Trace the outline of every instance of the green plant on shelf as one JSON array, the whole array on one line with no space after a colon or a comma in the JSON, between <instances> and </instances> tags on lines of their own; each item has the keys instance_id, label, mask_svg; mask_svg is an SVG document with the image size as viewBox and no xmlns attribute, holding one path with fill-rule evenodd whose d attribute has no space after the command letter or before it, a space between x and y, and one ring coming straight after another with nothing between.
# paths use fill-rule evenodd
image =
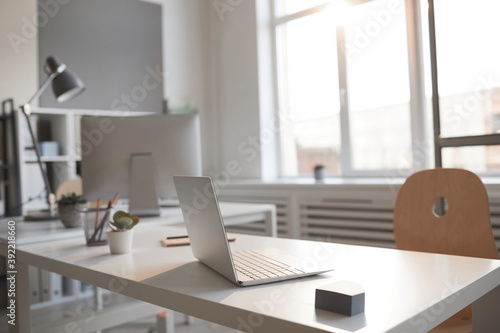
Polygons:
<instances>
[{"instance_id":1,"label":"green plant on shelf","mask_svg":"<svg viewBox=\"0 0 500 333\"><path fill-rule=\"evenodd\" d=\"M130 230L136 225L139 223L139 217L135 216L131 216L130 214L123 211L117 211L113 216L113 221L109 221L110 227L112 231L117 232L123 232L129 230Z\"/></svg>"},{"instance_id":2,"label":"green plant on shelf","mask_svg":"<svg viewBox=\"0 0 500 333\"><path fill-rule=\"evenodd\" d=\"M82 196L77 194L73 192L74 193L67 193L66 195L62 195L60 199L57 202L57 208L59 217L65 227L68 228L80 227L82 225L81 218L81 213L87 209L87 199Z\"/></svg>"},{"instance_id":3,"label":"green plant on shelf","mask_svg":"<svg viewBox=\"0 0 500 333\"><path fill-rule=\"evenodd\" d=\"M69 205L81 204L85 204L87 203L87 199L81 195L77 195L77 194L73 192L74 193L67 193L66 195L62 195L60 199L56 202L60 205L64 205L62 206Z\"/></svg>"}]
</instances>

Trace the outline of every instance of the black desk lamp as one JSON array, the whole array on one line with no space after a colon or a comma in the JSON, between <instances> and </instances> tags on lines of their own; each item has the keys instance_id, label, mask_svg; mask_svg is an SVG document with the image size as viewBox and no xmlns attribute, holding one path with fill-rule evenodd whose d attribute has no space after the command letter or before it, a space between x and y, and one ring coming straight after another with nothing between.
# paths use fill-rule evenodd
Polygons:
<instances>
[{"instance_id":1,"label":"black desk lamp","mask_svg":"<svg viewBox=\"0 0 500 333\"><path fill-rule=\"evenodd\" d=\"M46 194L46 200L49 206L49 210L48 214L37 214L25 216L25 220L41 220L54 219L56 215L56 198L51 188L46 171L43 167L36 139L30 122L31 108L30 104L35 100L52 84L52 89L57 101L61 103L68 101L72 99L84 91L85 87L82 81L72 73L66 69L66 65L61 63L55 56L49 56L46 61L45 67L45 71L49 76L30 100L25 104L19 107L26 118L30 135L36 155L38 164L43 178Z\"/></svg>"}]
</instances>

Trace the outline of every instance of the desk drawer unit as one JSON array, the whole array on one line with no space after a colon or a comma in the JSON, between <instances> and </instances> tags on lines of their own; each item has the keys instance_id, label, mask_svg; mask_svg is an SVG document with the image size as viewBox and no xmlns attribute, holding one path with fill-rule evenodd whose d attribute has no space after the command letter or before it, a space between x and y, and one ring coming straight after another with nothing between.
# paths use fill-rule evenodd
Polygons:
<instances>
[{"instance_id":1,"label":"desk drawer unit","mask_svg":"<svg viewBox=\"0 0 500 333\"><path fill-rule=\"evenodd\" d=\"M219 196L220 201L229 202L239 202L265 204L272 204L276 206L276 217L277 221L278 237L290 237L288 222L288 200L286 197L278 196L269 196L261 195L255 196L253 195L223 194ZM257 235L265 235L265 221L262 220L253 222L229 227L226 228L228 232L238 232Z\"/></svg>"}]
</instances>

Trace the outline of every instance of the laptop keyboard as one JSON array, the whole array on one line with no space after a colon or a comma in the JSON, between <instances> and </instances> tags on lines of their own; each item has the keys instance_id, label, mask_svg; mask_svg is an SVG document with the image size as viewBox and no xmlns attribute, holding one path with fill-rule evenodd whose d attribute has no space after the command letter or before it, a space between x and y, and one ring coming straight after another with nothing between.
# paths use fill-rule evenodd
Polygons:
<instances>
[{"instance_id":1,"label":"laptop keyboard","mask_svg":"<svg viewBox=\"0 0 500 333\"><path fill-rule=\"evenodd\" d=\"M304 272L293 267L251 250L245 251L237 251L232 253L234 263L236 271L254 280L279 277L301 274Z\"/></svg>"}]
</instances>

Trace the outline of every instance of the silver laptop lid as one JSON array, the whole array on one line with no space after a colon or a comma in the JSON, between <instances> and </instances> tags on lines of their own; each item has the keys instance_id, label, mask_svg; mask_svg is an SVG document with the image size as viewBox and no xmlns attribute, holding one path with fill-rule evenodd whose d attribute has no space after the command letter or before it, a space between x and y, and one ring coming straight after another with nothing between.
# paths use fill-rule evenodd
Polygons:
<instances>
[{"instance_id":1,"label":"silver laptop lid","mask_svg":"<svg viewBox=\"0 0 500 333\"><path fill-rule=\"evenodd\" d=\"M237 282L236 274L233 263L225 230L215 193L212 181L210 177L173 176L174 182L190 241L192 250L195 257L202 262L232 281Z\"/></svg>"}]
</instances>

